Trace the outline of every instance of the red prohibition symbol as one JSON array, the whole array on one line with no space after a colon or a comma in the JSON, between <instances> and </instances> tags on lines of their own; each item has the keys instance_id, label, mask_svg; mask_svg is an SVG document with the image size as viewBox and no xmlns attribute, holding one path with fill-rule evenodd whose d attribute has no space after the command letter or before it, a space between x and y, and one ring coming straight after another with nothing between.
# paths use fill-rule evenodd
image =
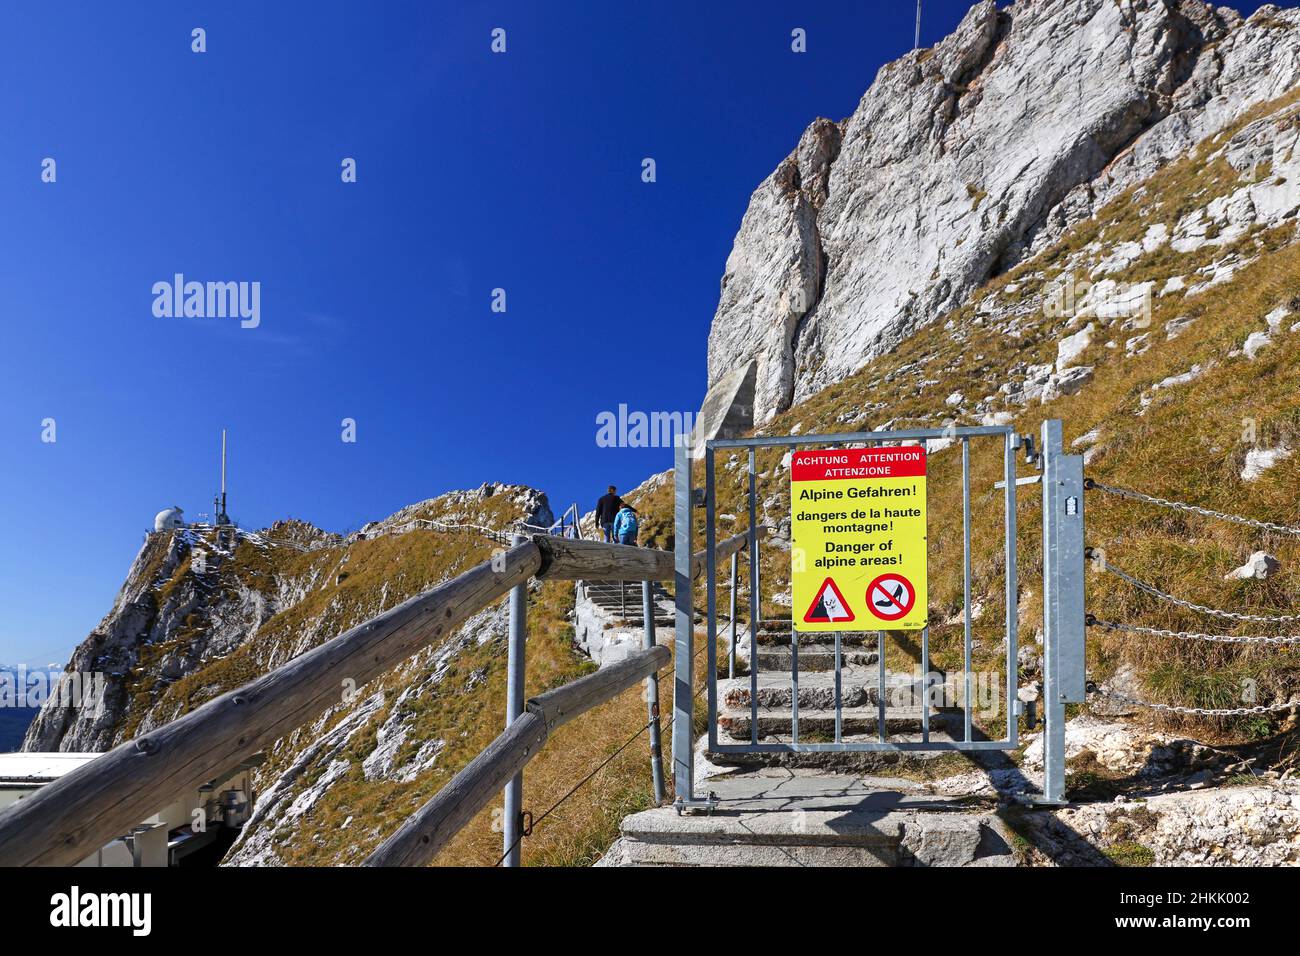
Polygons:
<instances>
[{"instance_id":1,"label":"red prohibition symbol","mask_svg":"<svg viewBox=\"0 0 1300 956\"><path fill-rule=\"evenodd\" d=\"M905 577L896 573L886 573L875 578L868 587L866 593L866 602L871 613L882 620L893 621L903 618L912 610L916 599L916 592L911 582Z\"/></svg>"}]
</instances>

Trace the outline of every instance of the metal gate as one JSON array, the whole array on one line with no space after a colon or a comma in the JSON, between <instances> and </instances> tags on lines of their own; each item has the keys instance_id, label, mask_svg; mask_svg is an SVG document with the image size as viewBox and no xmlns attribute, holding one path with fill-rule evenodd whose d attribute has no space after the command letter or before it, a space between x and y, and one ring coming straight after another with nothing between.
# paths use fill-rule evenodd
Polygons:
<instances>
[{"instance_id":1,"label":"metal gate","mask_svg":"<svg viewBox=\"0 0 1300 956\"><path fill-rule=\"evenodd\" d=\"M705 655L709 751L716 753L796 753L893 751L1007 751L1019 748L1019 718L1024 712L1018 677L1018 606L1017 491L1024 485L1041 484L1043 492L1043 658L1044 778L1040 803L1060 804L1064 797L1064 704L1084 701L1083 516L1082 456L1063 454L1061 421L1048 419L1041 427L1041 453L1035 453L1033 439L1007 426L990 426L708 440L699 448L681 442L676 449L675 521L676 675L674 690L673 756L678 810L712 809L713 799L695 794L693 768L696 635L692 562L694 509L703 508L705 529ZM790 734L762 734L760 719L762 679L759 644L762 621L757 456L759 448L867 447L936 441L958 444L961 457L963 628L963 659L960 731L948 735L931 732L931 704L938 691L931 665L929 625L919 633L920 729L908 740L889 740L886 703L891 691L886 664L886 631L876 632L875 739L845 739L844 720L844 647L840 631L833 634L833 686L833 730L830 741L799 739L799 632L792 612L790 623ZM1004 565L1005 727L1000 739L987 739L973 724L972 653L973 649L971 464L972 446L992 446L1001 461L1001 513ZM748 741L719 741L718 611L715 454L720 450L746 454L748 538L745 561L748 574ZM731 556L730 661L736 659L736 556ZM1018 479L1015 471L1019 452L1042 473ZM692 487L692 458L704 461L704 488ZM916 693L916 686L904 684L902 691Z\"/></svg>"}]
</instances>

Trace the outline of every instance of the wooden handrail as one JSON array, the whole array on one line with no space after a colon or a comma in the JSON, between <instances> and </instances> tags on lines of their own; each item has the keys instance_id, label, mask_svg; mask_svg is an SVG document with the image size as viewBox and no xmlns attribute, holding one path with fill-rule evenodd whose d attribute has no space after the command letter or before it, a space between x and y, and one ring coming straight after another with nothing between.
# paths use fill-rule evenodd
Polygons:
<instances>
[{"instance_id":1,"label":"wooden handrail","mask_svg":"<svg viewBox=\"0 0 1300 956\"><path fill-rule=\"evenodd\" d=\"M672 654L667 646L659 645L630 656L599 671L529 700L526 712L518 718L364 861L365 866L417 866L427 864L479 811L483 809L543 746L550 732L566 722L607 701L668 664Z\"/></svg>"},{"instance_id":2,"label":"wooden handrail","mask_svg":"<svg viewBox=\"0 0 1300 956\"><path fill-rule=\"evenodd\" d=\"M670 580L674 577L672 552L567 538L536 536L481 564L304 653L243 686L218 697L177 720L124 743L0 812L0 866L72 865L129 830L180 793L196 787L266 747L341 702L345 687L360 687L446 635L478 611L533 577L564 580ZM556 726L556 714L579 713L593 705L558 693L604 693L605 682L622 678L627 660L528 703L545 733ZM521 727L493 753L493 767L499 770L522 752L525 763L535 751L528 727ZM655 647L627 661L658 662L632 681L662 667L670 657L665 647ZM716 560L721 562L746 545L747 532L717 543ZM697 578L705 566L703 551L693 557L692 574Z\"/></svg>"},{"instance_id":3,"label":"wooden handrail","mask_svg":"<svg viewBox=\"0 0 1300 956\"><path fill-rule=\"evenodd\" d=\"M534 539L542 550L546 558L540 578L555 580L582 580L588 582L653 580L671 580L675 577L673 552L593 541L539 536ZM716 543L714 561L721 563L746 546L749 532L743 532ZM692 557L692 577L699 578L706 566L706 551L701 550ZM756 530L761 539L768 529L762 525Z\"/></svg>"},{"instance_id":4,"label":"wooden handrail","mask_svg":"<svg viewBox=\"0 0 1300 956\"><path fill-rule=\"evenodd\" d=\"M340 703L348 679L358 688L444 636L473 614L536 574L542 563L541 551L531 539L506 551L497 571L489 560L304 653L246 685L210 701L184 717L124 743L0 812L0 866L73 865L135 826L168 802L172 795L194 788Z\"/></svg>"}]
</instances>

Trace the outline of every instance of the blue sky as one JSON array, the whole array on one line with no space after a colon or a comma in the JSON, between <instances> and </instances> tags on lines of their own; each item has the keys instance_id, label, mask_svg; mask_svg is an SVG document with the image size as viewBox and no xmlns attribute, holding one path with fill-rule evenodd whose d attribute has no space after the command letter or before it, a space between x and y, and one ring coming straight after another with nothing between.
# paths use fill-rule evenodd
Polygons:
<instances>
[{"instance_id":1,"label":"blue sky","mask_svg":"<svg viewBox=\"0 0 1300 956\"><path fill-rule=\"evenodd\" d=\"M727 254L751 191L791 149L812 118L850 114L880 65L911 47L914 9L909 2L550 2L121 3L7 3L0 39L0 308L6 335L0 389L0 662L62 660L107 610L156 510L179 503L190 517L208 511L217 480L220 429L231 430L230 512L246 528L294 515L331 530L350 530L423 498L488 480L527 483L547 491L557 511L575 498L587 509L608 482L627 488L671 464L670 450L598 448L595 416L625 403L632 409L694 412L705 390L705 342ZM261 282L261 323L154 316L152 285L179 272L194 280ZM922 38L927 45L952 30L967 4L927 0ZM807 30L808 53L790 52L792 28ZM357 183L340 182L342 158L356 158ZM43 158L56 159L57 183L40 182ZM642 158L655 158L658 182L641 182ZM506 29L507 53L492 54L490 32ZM341 442L341 419L356 419L357 442ZM206 29L207 52L191 52L192 28ZM506 289L507 312L491 311L492 289ZM41 442L43 419L56 420L57 442Z\"/></svg>"}]
</instances>

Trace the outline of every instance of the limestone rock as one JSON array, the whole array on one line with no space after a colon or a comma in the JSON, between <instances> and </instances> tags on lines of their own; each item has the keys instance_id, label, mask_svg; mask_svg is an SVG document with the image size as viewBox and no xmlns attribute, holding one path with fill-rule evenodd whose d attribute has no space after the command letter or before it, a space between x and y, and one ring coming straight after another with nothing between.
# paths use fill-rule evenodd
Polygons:
<instances>
[{"instance_id":1,"label":"limestone rock","mask_svg":"<svg viewBox=\"0 0 1300 956\"><path fill-rule=\"evenodd\" d=\"M1271 574L1279 570L1281 565L1274 556L1263 551L1255 551L1241 567L1237 568L1225 575L1224 580L1264 580Z\"/></svg>"},{"instance_id":2,"label":"limestone rock","mask_svg":"<svg viewBox=\"0 0 1300 956\"><path fill-rule=\"evenodd\" d=\"M1243 481L1249 482L1257 480L1266 471L1274 467L1280 461L1291 457L1292 452L1287 446L1280 446L1273 448L1267 448L1253 447L1247 451L1241 477Z\"/></svg>"},{"instance_id":3,"label":"limestone rock","mask_svg":"<svg viewBox=\"0 0 1300 956\"><path fill-rule=\"evenodd\" d=\"M709 386L754 361L756 424L849 374L966 299L984 281L1058 238L1069 227L1260 102L1282 94L1300 79L1300 11L1264 7L1249 19L1193 0L1023 0L999 10L993 0L983 0L972 7L955 32L930 50L917 50L881 68L853 114L838 123L819 118L808 128L795 149L754 192L728 259L707 348ZM1300 175L1281 175L1259 182L1181 224L1152 224L1133 249L1136 255L1170 242L1176 250L1206 243L1214 225L1222 236L1262 221L1280 220L1300 203ZM1260 120L1224 147L1229 163L1300 161L1289 145L1297 130Z\"/></svg>"}]
</instances>

